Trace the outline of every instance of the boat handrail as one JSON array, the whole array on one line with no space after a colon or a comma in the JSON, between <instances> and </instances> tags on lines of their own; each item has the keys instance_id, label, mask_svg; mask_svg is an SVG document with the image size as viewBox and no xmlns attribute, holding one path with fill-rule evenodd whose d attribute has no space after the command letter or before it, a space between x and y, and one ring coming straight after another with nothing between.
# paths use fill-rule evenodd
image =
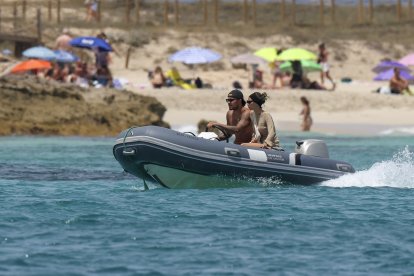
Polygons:
<instances>
[{"instance_id":1,"label":"boat handrail","mask_svg":"<svg viewBox=\"0 0 414 276\"><path fill-rule=\"evenodd\" d=\"M137 127L139 126L133 126L129 128L126 132L123 139L123 148L125 151L125 142L127 137L130 132L131 132L133 136L133 134L132 130Z\"/></svg>"}]
</instances>

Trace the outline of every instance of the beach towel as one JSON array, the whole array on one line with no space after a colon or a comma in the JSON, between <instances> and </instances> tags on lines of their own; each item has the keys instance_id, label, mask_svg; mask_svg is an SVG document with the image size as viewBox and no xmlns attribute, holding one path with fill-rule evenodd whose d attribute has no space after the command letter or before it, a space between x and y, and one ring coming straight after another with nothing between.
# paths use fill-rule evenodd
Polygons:
<instances>
[{"instance_id":1,"label":"beach towel","mask_svg":"<svg viewBox=\"0 0 414 276\"><path fill-rule=\"evenodd\" d=\"M177 69L171 69L167 71L165 76L171 80L172 80L173 84L177 86L187 90L194 89L196 88L196 86L192 84L190 84L184 81L181 77Z\"/></svg>"}]
</instances>

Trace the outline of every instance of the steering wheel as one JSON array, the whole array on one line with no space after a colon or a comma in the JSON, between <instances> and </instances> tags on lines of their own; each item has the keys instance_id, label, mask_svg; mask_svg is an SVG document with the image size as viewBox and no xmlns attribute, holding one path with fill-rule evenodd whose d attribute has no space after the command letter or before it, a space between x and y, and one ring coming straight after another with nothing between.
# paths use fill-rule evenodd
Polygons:
<instances>
[{"instance_id":1,"label":"steering wheel","mask_svg":"<svg viewBox=\"0 0 414 276\"><path fill-rule=\"evenodd\" d=\"M213 128L215 128L219 130L226 138L226 142L228 143L229 142L229 138L231 135L230 136L226 129L221 126L217 125L214 125ZM207 128L206 126L205 131L208 132L208 127ZM216 139L219 141L220 141L217 137Z\"/></svg>"}]
</instances>

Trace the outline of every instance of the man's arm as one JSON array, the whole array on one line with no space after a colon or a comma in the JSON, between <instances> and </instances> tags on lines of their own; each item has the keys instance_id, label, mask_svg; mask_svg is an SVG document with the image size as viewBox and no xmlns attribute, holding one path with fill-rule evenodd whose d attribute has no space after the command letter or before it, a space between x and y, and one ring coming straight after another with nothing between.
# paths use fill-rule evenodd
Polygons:
<instances>
[{"instance_id":1,"label":"man's arm","mask_svg":"<svg viewBox=\"0 0 414 276\"><path fill-rule=\"evenodd\" d=\"M218 123L215 124L218 125L222 127L227 130L231 134L239 132L242 129L249 126L251 122L250 118L250 114L249 110L246 110L242 112L240 121L238 122L236 126L226 125ZM228 123L230 122L230 118L228 115L227 121Z\"/></svg>"},{"instance_id":2,"label":"man's arm","mask_svg":"<svg viewBox=\"0 0 414 276\"><path fill-rule=\"evenodd\" d=\"M220 126L224 128L228 125L230 124L230 111L229 110L226 114L226 117L227 125L216 122L210 122L207 124L207 128L211 128L215 126ZM218 138L220 139L218 140L224 140L230 137L233 133L229 131L226 132L228 133L224 133L220 132L221 133Z\"/></svg>"},{"instance_id":3,"label":"man's arm","mask_svg":"<svg viewBox=\"0 0 414 276\"><path fill-rule=\"evenodd\" d=\"M224 124L216 122L209 122L207 126L208 127L218 126L221 127L226 130L229 136L227 137L219 137L220 139L224 139L228 138L232 134L236 133L242 129L249 126L251 123L250 114L249 110L246 110L242 112L242 113L240 121L238 122L236 126L233 126L229 125L231 121L230 119L231 119L230 111L228 112L226 117L227 119L227 124Z\"/></svg>"}]
</instances>

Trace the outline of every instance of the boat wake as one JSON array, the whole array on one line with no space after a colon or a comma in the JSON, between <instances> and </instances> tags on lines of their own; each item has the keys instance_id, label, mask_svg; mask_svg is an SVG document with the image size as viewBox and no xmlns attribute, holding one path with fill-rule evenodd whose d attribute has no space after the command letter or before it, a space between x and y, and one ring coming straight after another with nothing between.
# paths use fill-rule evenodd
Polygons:
<instances>
[{"instance_id":1,"label":"boat wake","mask_svg":"<svg viewBox=\"0 0 414 276\"><path fill-rule=\"evenodd\" d=\"M362 171L358 171L354 174L346 175L336 179L326 181L321 184L322 186L337 187L382 187L405 188L414 188L414 152L410 151L407 145L405 149L394 155L391 160L384 161L373 164L371 168Z\"/></svg>"}]
</instances>

